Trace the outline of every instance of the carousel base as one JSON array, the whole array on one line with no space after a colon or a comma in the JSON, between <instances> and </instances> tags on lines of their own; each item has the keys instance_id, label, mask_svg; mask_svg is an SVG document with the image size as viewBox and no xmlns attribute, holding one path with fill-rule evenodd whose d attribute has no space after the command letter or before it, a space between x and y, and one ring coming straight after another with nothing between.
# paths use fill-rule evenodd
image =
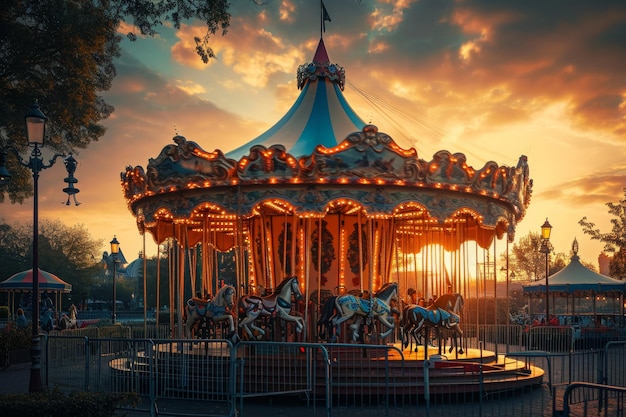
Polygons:
<instances>
[{"instance_id":1,"label":"carousel base","mask_svg":"<svg viewBox=\"0 0 626 417\"><path fill-rule=\"evenodd\" d=\"M471 395L494 395L501 392L518 391L541 385L544 371L527 363L484 350L468 349L461 353L447 351L439 354L439 347L429 347L426 352L422 345L416 350L404 349L399 345L375 347L359 345L324 344L331 364L330 375L333 396L363 395L382 396L390 395L420 398L427 392L432 396L454 396L461 398ZM199 340L194 342L157 344L154 348L153 362L160 387L168 391L158 395L195 398L193 387L205 387L210 379L212 386L227 387L230 379L230 350L208 341ZM312 369L308 366L311 353L305 353L307 349L286 349L291 352L285 357L285 345L258 343L237 351L237 360L242 368L236 372L244 378L240 386L246 394L253 396L260 387L259 395L266 394L266 388L284 384L285 376L301 375L303 380ZM139 352L133 357L119 357L109 363L113 378L120 384L131 384L130 388L138 393L149 392L149 368L145 353ZM314 391L323 396L328 383L326 379L326 363L318 348L315 356ZM223 383L215 384L215 379L223 379Z\"/></svg>"}]
</instances>

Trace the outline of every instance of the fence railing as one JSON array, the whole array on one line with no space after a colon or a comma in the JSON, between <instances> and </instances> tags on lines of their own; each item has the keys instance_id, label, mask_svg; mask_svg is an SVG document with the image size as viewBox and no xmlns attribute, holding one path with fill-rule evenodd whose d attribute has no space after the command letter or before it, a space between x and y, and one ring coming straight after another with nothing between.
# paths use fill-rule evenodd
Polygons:
<instances>
[{"instance_id":1,"label":"fence railing","mask_svg":"<svg viewBox=\"0 0 626 417\"><path fill-rule=\"evenodd\" d=\"M296 343L292 342L240 342L234 345L226 340L200 339L189 340L132 338L128 329L112 326L118 329L100 330L101 337L90 337L78 332L72 336L50 336L45 339L42 361L44 382L51 389L113 392L136 392L146 399L146 413L157 415L157 405L163 401L187 402L196 401L211 405L214 415L244 415L244 410L253 411L279 396L306 409L306 416L329 416L345 410L359 415L392 417L417 416L441 417L456 416L542 416L561 415L567 407L571 416L594 401L602 406L623 412L623 397L619 391L568 389L570 385L582 382L612 386L626 387L626 342L610 342L605 348L585 351L565 351L513 350L511 345L501 344L501 337L509 338L516 333L493 327L477 328L474 334L480 355L466 364L456 363L456 354L446 363L433 358L426 361L417 358L417 354L394 345ZM538 382L519 388L513 383L532 374L541 371ZM491 384L496 379L505 377L514 382ZM469 336L466 348L475 344ZM495 348L503 353L493 355Z\"/></svg>"},{"instance_id":2,"label":"fence railing","mask_svg":"<svg viewBox=\"0 0 626 417\"><path fill-rule=\"evenodd\" d=\"M568 385L563 394L563 409L555 413L553 417L567 417L574 416L579 417L596 416L612 417L623 416L626 409L626 387L615 386L585 382L575 382ZM583 398L575 402L574 398Z\"/></svg>"}]
</instances>

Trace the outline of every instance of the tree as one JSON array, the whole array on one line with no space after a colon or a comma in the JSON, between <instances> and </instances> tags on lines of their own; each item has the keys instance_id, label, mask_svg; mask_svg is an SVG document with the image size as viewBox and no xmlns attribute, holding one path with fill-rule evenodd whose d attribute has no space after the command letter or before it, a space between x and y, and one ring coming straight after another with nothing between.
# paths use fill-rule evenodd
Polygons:
<instances>
[{"instance_id":1,"label":"tree","mask_svg":"<svg viewBox=\"0 0 626 417\"><path fill-rule=\"evenodd\" d=\"M98 274L99 265L92 256L103 243L92 239L88 231L81 225L69 227L58 220L54 221L44 220L40 222L39 253L39 268L51 272L72 285L72 299L76 303L87 298L90 294L94 277ZM0 264L0 277L5 279L16 273L32 268L32 225L25 225L19 224L12 226L3 223L0 227L0 254L7 254L6 259L15 261Z\"/></svg>"},{"instance_id":2,"label":"tree","mask_svg":"<svg viewBox=\"0 0 626 417\"><path fill-rule=\"evenodd\" d=\"M512 264L515 265L515 270L524 275L530 280L536 280L545 278L546 272L546 254L539 251L542 245L541 235L530 231L527 235L520 238L518 242L513 244L512 251ZM563 269L568 263L568 257L563 253L550 252L548 256L548 273L551 275Z\"/></svg>"},{"instance_id":3,"label":"tree","mask_svg":"<svg viewBox=\"0 0 626 417\"><path fill-rule=\"evenodd\" d=\"M578 223L583 227L583 233L590 235L592 240L598 240L606 244L603 251L615 254L609 263L609 275L615 278L622 279L626 279L626 188L624 188L624 198L617 203L610 202L605 204L609 207L608 212L616 218L611 219L612 229L610 233L602 233L593 222L589 221L585 215Z\"/></svg>"},{"instance_id":4,"label":"tree","mask_svg":"<svg viewBox=\"0 0 626 417\"><path fill-rule=\"evenodd\" d=\"M537 280L545 275L545 255L539 252L541 245L541 237L539 233L530 232L529 234L520 238L512 247L512 253L515 265L517 266L519 272L526 276L529 279Z\"/></svg>"},{"instance_id":5,"label":"tree","mask_svg":"<svg viewBox=\"0 0 626 417\"><path fill-rule=\"evenodd\" d=\"M86 148L91 142L99 140L105 134L105 128L99 123L110 116L114 110L98 93L108 91L117 72L112 60L119 56L119 45L122 38L118 33L121 22L127 22L136 29L127 34L128 39L137 40L137 32L146 36L156 36L158 26L170 22L177 31L185 20L195 18L205 21L207 30L203 38L195 37L196 51L204 63L215 56L208 44L211 35L221 30L224 35L230 23L229 5L226 0L195 1L189 0L45 0L41 1L5 0L0 4L0 124L0 148L5 148L9 143L25 154L26 140L15 139L24 137L24 116L35 98L39 99L42 111L49 117L47 143L52 151L67 153ZM4 202L6 194L12 203L20 203L33 194L29 170L18 163L10 152L6 164L13 177L10 184L0 187L0 202Z\"/></svg>"}]
</instances>

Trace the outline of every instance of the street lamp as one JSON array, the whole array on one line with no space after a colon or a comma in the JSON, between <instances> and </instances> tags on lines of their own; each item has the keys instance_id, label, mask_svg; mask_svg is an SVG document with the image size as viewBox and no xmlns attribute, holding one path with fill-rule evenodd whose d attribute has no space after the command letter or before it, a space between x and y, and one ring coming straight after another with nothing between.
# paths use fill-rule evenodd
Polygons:
<instances>
[{"instance_id":1,"label":"street lamp","mask_svg":"<svg viewBox=\"0 0 626 417\"><path fill-rule=\"evenodd\" d=\"M545 300L546 310L546 324L548 324L550 318L549 311L549 285L548 281L549 269L549 255L551 251L549 239L550 239L551 231L552 227L547 219L541 227L541 232L542 244L540 249L540 253L545 253L546 259L545 264L546 268L545 281L545 294L546 302Z\"/></svg>"},{"instance_id":2,"label":"street lamp","mask_svg":"<svg viewBox=\"0 0 626 417\"><path fill-rule=\"evenodd\" d=\"M117 256L119 252L119 243L114 234L114 237L110 243L111 247L111 254L113 262L113 296L112 317L112 323L116 325L116 270Z\"/></svg>"},{"instance_id":3,"label":"street lamp","mask_svg":"<svg viewBox=\"0 0 626 417\"><path fill-rule=\"evenodd\" d=\"M39 392L43 391L41 379L41 344L39 334L39 256L38 246L39 242L38 221L38 181L40 172L54 165L58 157L63 157L68 176L65 180L69 185L64 191L68 194L68 204L71 195L78 206L75 195L80 191L73 186L79 181L73 176L76 168L76 161L71 154L67 157L63 154L55 154L46 165L43 160L41 149L45 144L45 130L47 118L40 109L36 99L25 117L26 130L28 145L33 147L28 161L24 160L18 150L11 146L0 150L0 185L7 183L12 176L5 166L7 155L9 150L15 155L19 163L32 171L33 179L33 240L32 275L32 318L31 371L29 386L29 392Z\"/></svg>"}]
</instances>

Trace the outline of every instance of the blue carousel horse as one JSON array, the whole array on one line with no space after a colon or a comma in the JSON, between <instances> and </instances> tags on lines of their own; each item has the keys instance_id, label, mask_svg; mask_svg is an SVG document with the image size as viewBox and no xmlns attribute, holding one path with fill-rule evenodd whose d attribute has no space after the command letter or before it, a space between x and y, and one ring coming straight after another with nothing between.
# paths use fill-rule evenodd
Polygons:
<instances>
[{"instance_id":1,"label":"blue carousel horse","mask_svg":"<svg viewBox=\"0 0 626 417\"><path fill-rule=\"evenodd\" d=\"M200 320L205 319L217 322L228 321L229 329L228 339L234 339L236 334L235 330L234 321L231 311L234 305L235 295L235 288L230 285L223 285L212 299L205 304L196 302L192 299L188 300L186 304L186 331L187 337L191 336L193 326Z\"/></svg>"},{"instance_id":2,"label":"blue carousel horse","mask_svg":"<svg viewBox=\"0 0 626 417\"><path fill-rule=\"evenodd\" d=\"M376 319L388 329L379 335L383 339L393 332L395 325L395 320L393 316L393 311L390 306L392 298L397 295L398 284L394 282L384 284L378 292L374 294L372 298L362 298L349 294L331 298L327 300L320 313L320 318L317 324L326 326L331 333L334 328L338 336L340 332L340 325L344 322L354 317L354 322L349 326L352 331L352 338L354 342L359 341L359 330L364 317L371 317ZM336 335L330 335L332 340L336 339Z\"/></svg>"},{"instance_id":3,"label":"blue carousel horse","mask_svg":"<svg viewBox=\"0 0 626 417\"><path fill-rule=\"evenodd\" d=\"M40 325L42 330L46 332L50 332L50 331L54 330L55 314L54 308L46 307L42 312L40 320Z\"/></svg>"},{"instance_id":4,"label":"blue carousel horse","mask_svg":"<svg viewBox=\"0 0 626 417\"><path fill-rule=\"evenodd\" d=\"M265 334L265 330L256 325L255 321L263 316L277 317L287 321L295 323L297 333L303 332L304 326L304 320L302 317L290 314L292 305L292 294L299 301L303 296L299 286L297 276L291 276L286 278L277 286L272 294L263 297L252 295L246 295L241 298L239 303L241 320L239 325L246 333L250 339L254 337L253 329L257 332L257 339L261 339Z\"/></svg>"},{"instance_id":5,"label":"blue carousel horse","mask_svg":"<svg viewBox=\"0 0 626 417\"><path fill-rule=\"evenodd\" d=\"M431 306L425 307L417 305L412 305L408 306L404 309L402 319L400 325L402 329L403 338L403 347L408 347L410 335L417 345L419 332L423 329L427 331L431 328L435 329L438 335L440 330L444 329L453 331L454 335L454 341L459 353L463 353L462 345L459 349L457 339L461 339L463 335L460 325L460 313L463 309L464 301L462 295L458 294L445 294L435 300ZM423 340L425 345L428 341L428 335ZM453 348L451 345L449 352L452 352Z\"/></svg>"}]
</instances>

